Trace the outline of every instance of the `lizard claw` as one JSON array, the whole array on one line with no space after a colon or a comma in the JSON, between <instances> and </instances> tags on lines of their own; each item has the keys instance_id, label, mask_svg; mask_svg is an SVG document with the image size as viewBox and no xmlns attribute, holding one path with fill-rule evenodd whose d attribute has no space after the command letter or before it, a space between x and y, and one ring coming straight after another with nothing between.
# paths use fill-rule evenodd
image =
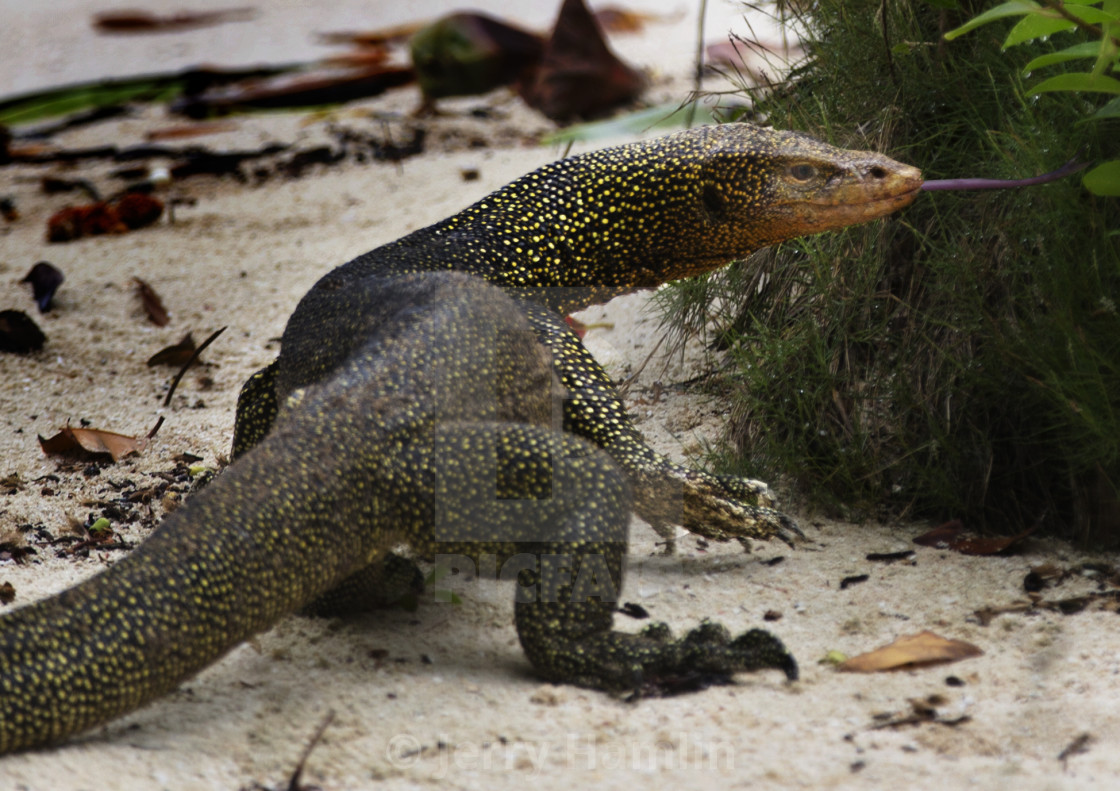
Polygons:
<instances>
[{"instance_id":1,"label":"lizard claw","mask_svg":"<svg viewBox=\"0 0 1120 791\"><path fill-rule=\"evenodd\" d=\"M762 629L752 629L733 639L724 625L705 619L682 639L675 641L668 638L663 623L657 636L658 642L674 654L675 660L659 667L644 667L640 680L631 691L631 697L665 697L700 690L711 686L731 683L735 672L780 669L789 681L798 680L799 672L797 662L777 637Z\"/></svg>"}]
</instances>

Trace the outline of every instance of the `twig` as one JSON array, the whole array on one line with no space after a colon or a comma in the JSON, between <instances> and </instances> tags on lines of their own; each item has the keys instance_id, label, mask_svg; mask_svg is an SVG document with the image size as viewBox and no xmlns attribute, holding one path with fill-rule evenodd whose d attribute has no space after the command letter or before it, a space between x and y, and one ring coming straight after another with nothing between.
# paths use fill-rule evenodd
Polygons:
<instances>
[{"instance_id":1,"label":"twig","mask_svg":"<svg viewBox=\"0 0 1120 791\"><path fill-rule=\"evenodd\" d=\"M700 97L704 58L704 37L707 0L700 0L697 36L696 58L692 99L688 106L685 126L690 129L693 125L696 109L696 105Z\"/></svg>"},{"instance_id":2,"label":"twig","mask_svg":"<svg viewBox=\"0 0 1120 791\"><path fill-rule=\"evenodd\" d=\"M323 735L326 729L333 721L335 714L334 709L328 711L326 715L312 736L304 750L294 770L286 791L301 791L300 780L305 764L313 749L317 746Z\"/></svg>"},{"instance_id":3,"label":"twig","mask_svg":"<svg viewBox=\"0 0 1120 791\"><path fill-rule=\"evenodd\" d=\"M659 350L666 336L662 335L658 340L654 347L641 364L638 369L617 386L616 389L620 397L625 397L630 387L648 364L652 358Z\"/></svg>"}]
</instances>

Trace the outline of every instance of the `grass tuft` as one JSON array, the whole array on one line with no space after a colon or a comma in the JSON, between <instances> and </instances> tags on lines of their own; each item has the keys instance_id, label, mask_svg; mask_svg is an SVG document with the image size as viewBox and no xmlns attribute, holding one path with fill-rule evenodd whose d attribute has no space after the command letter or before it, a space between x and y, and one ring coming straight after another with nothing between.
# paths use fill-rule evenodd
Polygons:
<instances>
[{"instance_id":1,"label":"grass tuft","mask_svg":"<svg viewBox=\"0 0 1120 791\"><path fill-rule=\"evenodd\" d=\"M852 518L961 517L972 527L1011 533L1040 521L1051 531L1102 546L1120 541L1120 200L1091 196L1075 178L1045 186L1000 192L927 194L897 217L838 233L780 245L719 273L660 292L661 307L672 333L705 332L734 362L721 384L733 404L724 447L712 460L722 471L769 478L827 513ZM784 83L751 90L759 113L775 126L803 130L841 146L878 149L921 168L928 179L964 177L1018 178L1054 169L1073 155L1098 161L1120 155L1120 121L1081 123L1092 110L1085 95L1054 93L1030 98L1019 69L1032 57L1077 43L1076 32L1002 52L1006 25L990 25L949 43L940 37L981 10L983 5L859 0L821 0L813 4L784 4L779 12L808 32L807 56Z\"/></svg>"}]
</instances>

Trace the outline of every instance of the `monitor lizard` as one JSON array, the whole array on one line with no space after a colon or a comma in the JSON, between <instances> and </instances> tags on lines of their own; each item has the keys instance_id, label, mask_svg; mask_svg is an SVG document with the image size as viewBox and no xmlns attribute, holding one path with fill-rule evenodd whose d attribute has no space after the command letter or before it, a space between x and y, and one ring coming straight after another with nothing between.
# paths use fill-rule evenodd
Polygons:
<instances>
[{"instance_id":1,"label":"monitor lizard","mask_svg":"<svg viewBox=\"0 0 1120 791\"><path fill-rule=\"evenodd\" d=\"M725 627L707 620L679 639L659 622L634 635L613 630L631 509L659 527L676 522L702 536L794 539L798 529L788 517L768 507L764 485L688 470L651 451L631 425L609 379L564 322L561 314L627 292L708 271L769 243L878 218L912 202L922 182L919 171L879 155L834 148L801 135L734 124L703 128L561 160L529 174L442 222L370 252L326 274L299 303L285 329L278 361L249 379L238 400L232 466L162 523L140 547L110 568L63 592L0 616L0 753L44 745L128 712L170 690L247 638L292 612L379 603L386 595L385 571L404 545L419 559L437 551L516 562L515 625L529 663L545 679L610 690L665 691L747 670L775 668L796 679L797 663L778 638L758 628L732 638Z\"/></svg>"}]
</instances>

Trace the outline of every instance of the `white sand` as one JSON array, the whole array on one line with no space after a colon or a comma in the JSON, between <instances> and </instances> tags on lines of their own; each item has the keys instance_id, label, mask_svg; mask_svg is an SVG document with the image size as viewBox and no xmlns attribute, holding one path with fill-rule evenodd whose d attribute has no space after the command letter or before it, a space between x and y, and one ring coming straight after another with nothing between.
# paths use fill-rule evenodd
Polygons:
<instances>
[{"instance_id":1,"label":"white sand","mask_svg":"<svg viewBox=\"0 0 1120 791\"><path fill-rule=\"evenodd\" d=\"M636 521L624 596L682 631L708 615L739 631L759 625L768 609L783 614L771 627L801 661L802 681L789 686L775 673L742 676L735 686L632 705L587 690L543 685L531 676L511 623L511 589L490 581L461 589L463 605L424 603L417 614L390 612L341 622L291 617L153 705L59 748L0 758L0 789L234 789L253 783L285 785L305 742L329 710L337 715L307 763L304 779L328 789L446 787L479 789L642 788L1113 788L1119 780L1120 645L1115 612L1005 614L984 628L971 616L975 609L1023 599L1022 578L1033 563L1077 564L1087 557L1056 540L1030 541L1023 555L977 559L918 547L914 563L869 563L866 552L907 549L922 526L847 525L801 518L810 541L800 550L761 544L751 556L734 544L701 549L693 537L682 539L678 558L657 557L653 531ZM399 165L347 165L253 187L203 177L174 187L199 202L147 231L53 246L42 240L46 217L73 197L40 195L37 167L0 168L0 195L14 195L23 219L0 227L0 307L27 310L50 337L46 350L30 357L0 354L0 478L16 472L28 484L18 494L0 496L0 542L26 522L60 535L113 495L109 482L151 483L148 473L171 469L175 454L193 452L212 466L228 452L237 389L245 378L276 355L275 339L298 298L325 270L363 251L451 213L559 152L514 143L548 125L498 96L452 103L452 110L498 102L508 118L476 127L500 145L467 150L449 133L470 126L457 116L436 121L429 153ZM438 14L448 2L385 3L268 3L256 22L172 36L106 39L89 32L90 0L33 5L7 0L0 40L0 90L20 90L81 78L174 68L205 60L227 65L315 57L325 50L309 43L309 31L372 27ZM641 428L657 447L681 459L718 434L724 407L707 397L655 387L689 378L703 355L653 360L629 394ZM978 644L985 656L944 667L880 675L840 674L817 661L833 648L852 655L925 628ZM92 476L40 453L35 437L84 418L101 428L143 434L160 414L168 420L147 452ZM593 330L587 342L619 377L638 367L658 338L639 295L582 314L584 321L614 321L614 330ZM683 14L680 20L616 42L626 57L675 77L671 89L682 93L693 47L694 10L662 1L646 7ZM121 557L120 551L61 558L41 546L31 563L0 562L0 581L14 584L17 606L61 589ZM170 409L159 407L169 374L143 365L148 355L192 329L197 340L221 325L230 327L204 358L215 366L187 375ZM239 145L323 137L325 125L280 115L243 120L229 139ZM170 122L155 110L142 117L68 133L57 141L68 146L140 140L144 130ZM52 313L40 318L19 278L45 258L68 276ZM943 718L970 717L958 726L930 723L875 730L877 713L909 713L912 701L937 694ZM146 322L128 283L142 276L162 294L174 321L162 330ZM736 22L734 6L713 2L709 39ZM525 24L546 27L554 9L537 3L516 14ZM1059 763L1058 754L1083 732L1093 734L1087 752ZM151 518L119 527L125 539L138 542L161 511L157 504ZM1057 599L1095 587L1081 577L1047 594ZM366 108L409 108L411 94L362 104ZM340 121L373 133L381 127L345 111ZM72 172L109 185L101 165ZM843 576L870 573L868 582L839 591ZM462 181L463 168L477 168L478 181ZM499 13L509 4L475 3ZM642 625L620 615L621 629Z\"/></svg>"}]
</instances>

